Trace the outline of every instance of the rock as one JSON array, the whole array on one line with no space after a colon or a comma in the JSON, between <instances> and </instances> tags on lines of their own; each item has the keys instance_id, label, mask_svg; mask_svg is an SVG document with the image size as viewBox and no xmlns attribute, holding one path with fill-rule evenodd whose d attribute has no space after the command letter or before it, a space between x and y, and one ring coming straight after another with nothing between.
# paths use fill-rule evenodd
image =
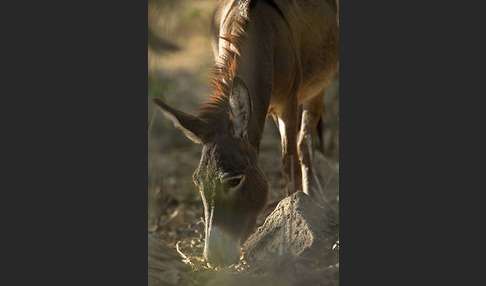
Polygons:
<instances>
[{"instance_id":1,"label":"rock","mask_svg":"<svg viewBox=\"0 0 486 286\"><path fill-rule=\"evenodd\" d=\"M299 191L280 201L276 208L267 218L264 223L246 242L243 247L247 263L252 264L271 260L276 261L278 257L288 255L299 260L313 261L317 260L323 265L330 265L337 262L338 257L336 251L333 251L333 247L338 238L338 217L332 209L328 208L326 209L317 204L313 199L301 191Z\"/></svg>"},{"instance_id":2,"label":"rock","mask_svg":"<svg viewBox=\"0 0 486 286\"><path fill-rule=\"evenodd\" d=\"M166 246L160 242L150 234L148 234L148 286L155 286L178 285L191 285L191 282L189 274L190 268L182 262L181 257L176 251Z\"/></svg>"},{"instance_id":3,"label":"rock","mask_svg":"<svg viewBox=\"0 0 486 286\"><path fill-rule=\"evenodd\" d=\"M334 163L329 159L324 156L321 152L316 152L315 155L313 165L314 169L317 170L316 175L323 190L324 195L327 200L332 208L337 212L339 207L339 170L335 167L336 163Z\"/></svg>"}]
</instances>

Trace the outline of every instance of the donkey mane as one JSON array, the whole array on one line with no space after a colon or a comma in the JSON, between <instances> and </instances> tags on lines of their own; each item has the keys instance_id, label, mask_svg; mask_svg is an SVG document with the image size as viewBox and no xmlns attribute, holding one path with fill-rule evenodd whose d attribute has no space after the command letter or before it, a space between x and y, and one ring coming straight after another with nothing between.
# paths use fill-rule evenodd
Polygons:
<instances>
[{"instance_id":1,"label":"donkey mane","mask_svg":"<svg viewBox=\"0 0 486 286\"><path fill-rule=\"evenodd\" d=\"M243 9L238 13L233 14L232 25L231 29L232 33L219 36L219 38L228 42L232 48L223 47L223 51L219 58L207 76L210 86L212 90L212 94L207 95L208 99L202 102L198 110L198 118L207 123L214 128L221 127L224 122L223 118L228 118L229 110L229 97L231 94L233 82L235 77L240 60L240 44L246 35L245 29L249 21L249 17L250 1L236 1L234 5L240 5L239 9Z\"/></svg>"}]
</instances>

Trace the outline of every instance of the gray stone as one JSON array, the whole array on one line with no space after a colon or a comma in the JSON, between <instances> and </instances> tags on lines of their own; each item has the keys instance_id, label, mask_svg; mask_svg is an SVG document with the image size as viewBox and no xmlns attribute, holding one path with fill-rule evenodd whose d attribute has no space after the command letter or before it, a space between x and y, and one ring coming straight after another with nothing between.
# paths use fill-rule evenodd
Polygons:
<instances>
[{"instance_id":1,"label":"gray stone","mask_svg":"<svg viewBox=\"0 0 486 286\"><path fill-rule=\"evenodd\" d=\"M279 257L288 255L298 259L317 260L321 263L329 265L336 262L336 253L332 249L338 238L338 218L336 213L330 208L324 208L319 205L311 198L300 190L292 195L280 201L276 208L267 218L264 223L246 242L243 247L247 263L257 263L271 259L275 260Z\"/></svg>"}]
</instances>

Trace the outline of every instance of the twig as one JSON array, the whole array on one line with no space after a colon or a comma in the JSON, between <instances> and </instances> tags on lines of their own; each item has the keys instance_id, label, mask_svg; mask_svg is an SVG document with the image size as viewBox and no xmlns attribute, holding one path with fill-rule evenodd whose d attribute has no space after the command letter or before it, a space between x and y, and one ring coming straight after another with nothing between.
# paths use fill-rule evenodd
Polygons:
<instances>
[{"instance_id":1,"label":"twig","mask_svg":"<svg viewBox=\"0 0 486 286\"><path fill-rule=\"evenodd\" d=\"M181 241L178 241L176 245L176 249L179 254L184 258L183 262L187 263L185 264L190 264L191 267L194 266L193 264L187 256L182 253L179 247L179 245Z\"/></svg>"},{"instance_id":2,"label":"twig","mask_svg":"<svg viewBox=\"0 0 486 286\"><path fill-rule=\"evenodd\" d=\"M154 108L153 111L151 119L149 124L148 131L148 141L150 138L151 130L153 125L154 119L156 114L157 108Z\"/></svg>"}]
</instances>

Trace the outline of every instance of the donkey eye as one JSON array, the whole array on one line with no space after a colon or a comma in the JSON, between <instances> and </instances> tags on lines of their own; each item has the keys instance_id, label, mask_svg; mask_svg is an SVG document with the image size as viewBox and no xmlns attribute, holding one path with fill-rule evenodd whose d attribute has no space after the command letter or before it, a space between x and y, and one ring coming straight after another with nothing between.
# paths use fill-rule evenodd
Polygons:
<instances>
[{"instance_id":1,"label":"donkey eye","mask_svg":"<svg viewBox=\"0 0 486 286\"><path fill-rule=\"evenodd\" d=\"M229 180L228 181L228 186L231 188L237 187L240 183L241 182L241 178L233 178Z\"/></svg>"},{"instance_id":2,"label":"donkey eye","mask_svg":"<svg viewBox=\"0 0 486 286\"><path fill-rule=\"evenodd\" d=\"M225 184L228 190L236 189L237 187L241 185L241 184L244 179L244 175L238 175L240 176L236 176L229 178L228 177L225 181Z\"/></svg>"}]
</instances>

